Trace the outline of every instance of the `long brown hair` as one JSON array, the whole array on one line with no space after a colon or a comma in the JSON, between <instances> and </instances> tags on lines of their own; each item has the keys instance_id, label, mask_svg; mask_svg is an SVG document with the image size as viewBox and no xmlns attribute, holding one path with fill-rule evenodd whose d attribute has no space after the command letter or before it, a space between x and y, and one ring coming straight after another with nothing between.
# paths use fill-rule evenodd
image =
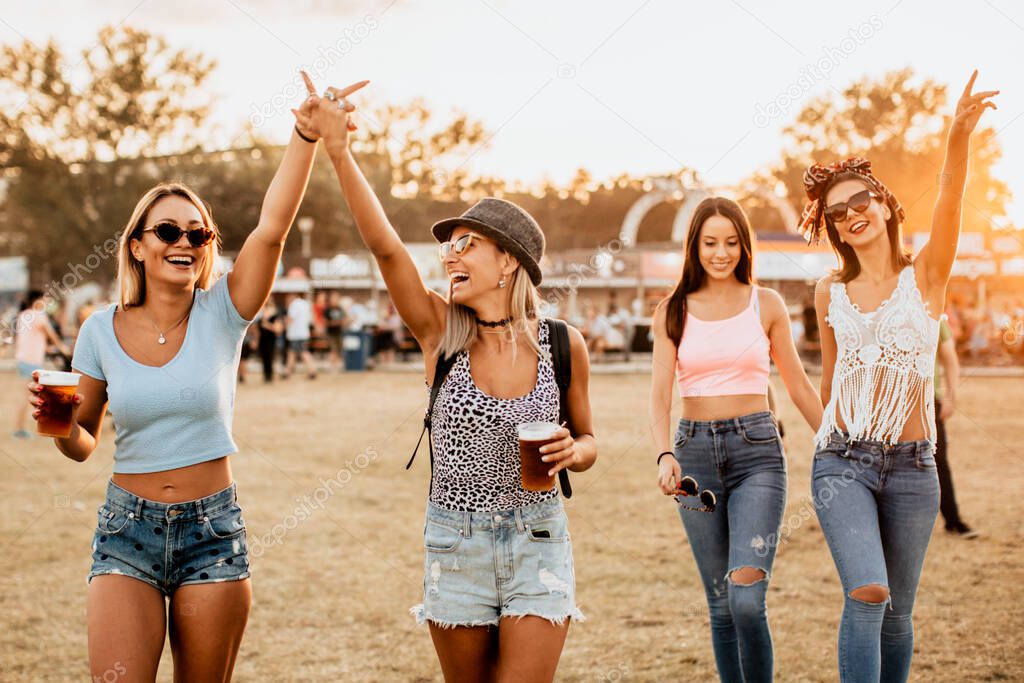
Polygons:
<instances>
[{"instance_id":1,"label":"long brown hair","mask_svg":"<svg viewBox=\"0 0 1024 683\"><path fill-rule=\"evenodd\" d=\"M899 204L888 190L880 191L881 182L872 183L870 179L859 173L849 171L834 175L823 188L820 196L824 223L829 242L839 261L839 268L832 271L833 278L845 284L861 273L861 266L854 250L850 245L840 240L838 231L833 222L824 213L824 206L828 193L837 183L847 180L858 180L869 189L882 193L882 201L890 209L890 215L886 222L887 235L890 246L891 261L897 270L901 270L912 262L911 255L903 243Z\"/></svg>"},{"instance_id":2,"label":"long brown hair","mask_svg":"<svg viewBox=\"0 0 1024 683\"><path fill-rule=\"evenodd\" d=\"M684 329L688 294L698 290L705 283L706 273L699 259L700 233L705 221L712 216L721 216L728 219L733 224L741 245L740 259L733 274L742 284L751 284L753 280L753 254L752 235L749 221L744 211L735 201L722 197L709 197L697 205L691 218L684 247L684 265L682 274L672 294L659 305L666 307L666 332L677 348L680 344Z\"/></svg>"}]
</instances>

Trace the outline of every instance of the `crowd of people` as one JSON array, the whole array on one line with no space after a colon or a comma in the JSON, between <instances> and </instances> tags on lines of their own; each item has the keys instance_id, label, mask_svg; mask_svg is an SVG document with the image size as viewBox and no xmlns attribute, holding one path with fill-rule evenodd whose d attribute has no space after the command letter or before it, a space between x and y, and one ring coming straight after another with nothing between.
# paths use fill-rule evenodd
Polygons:
<instances>
[{"instance_id":1,"label":"crowd of people","mask_svg":"<svg viewBox=\"0 0 1024 683\"><path fill-rule=\"evenodd\" d=\"M572 541L562 498L572 496L570 480L593 467L600 449L589 396L590 358L614 346L616 327L589 310L583 331L539 313L545 236L534 218L514 203L491 197L430 228L450 284L446 295L429 289L349 145L355 106L348 98L368 82L318 93L306 76L309 97L295 110L296 126L262 206L260 218L227 275L214 278L217 228L206 202L180 182L159 184L141 197L118 242L118 302L82 321L71 364L79 379L68 436L53 438L57 451L81 463L97 449L108 408L116 431L113 472L94 535L88 587L89 659L94 677L119 662L141 680L155 680L169 624L176 680L230 680L253 600L245 529L229 459L238 450L231 431L238 365L250 327L276 353L283 334L289 374L300 365L313 378L312 331L337 334L356 314L337 300L290 296L283 310L267 305L281 251L305 192L317 145L322 142L360 237L375 259L397 310L383 319L405 324L420 348L430 399L424 422L431 469L424 524L422 600L410 613L428 628L445 681L553 681L571 624L580 620ZM653 357L649 407L651 488L675 503L707 600L710 642L721 681L772 681L775 651L766 607L788 488L786 455L768 390L773 361L789 399L813 432L813 505L843 591L835 661L842 683L908 681L915 645L913 610L926 552L941 507L949 530L962 534L942 492L940 424L955 401L955 368L947 368L946 395L936 395L935 368L954 336L931 311L942 311L955 256L971 135L996 91L974 92L975 71L950 118L943 173L929 244L914 258L902 246L903 206L862 157L808 168L803 179L808 202L801 228L808 241L826 240L839 255L839 268L816 283L812 306L822 371L820 389L812 386L798 352L789 311L780 293L753 281L756 248L744 209L726 197L707 197L696 207L687 230L683 275L652 317ZM49 409L35 368L40 340L63 344L47 322L27 326L28 403L36 420Z\"/></svg>"}]
</instances>

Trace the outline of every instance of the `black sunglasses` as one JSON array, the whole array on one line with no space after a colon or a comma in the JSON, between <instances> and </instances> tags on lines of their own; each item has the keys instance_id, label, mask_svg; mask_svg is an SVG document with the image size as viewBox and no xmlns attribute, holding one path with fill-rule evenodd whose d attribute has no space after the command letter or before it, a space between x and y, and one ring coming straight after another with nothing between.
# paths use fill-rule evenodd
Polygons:
<instances>
[{"instance_id":1,"label":"black sunglasses","mask_svg":"<svg viewBox=\"0 0 1024 683\"><path fill-rule=\"evenodd\" d=\"M848 210L852 210L856 213L863 213L870 205L871 199L879 199L880 195L871 190L864 190L851 196L848 200L831 205L824 209L824 213L825 217L834 223L838 221L845 220L848 214Z\"/></svg>"},{"instance_id":2,"label":"black sunglasses","mask_svg":"<svg viewBox=\"0 0 1024 683\"><path fill-rule=\"evenodd\" d=\"M677 488L672 494L676 499L677 504L684 509L709 513L715 510L717 499L714 493L709 490L700 490L697 482L692 476L683 476L681 479ZM703 507L694 507L683 504L679 499L681 497L691 497L698 496Z\"/></svg>"},{"instance_id":3,"label":"black sunglasses","mask_svg":"<svg viewBox=\"0 0 1024 683\"><path fill-rule=\"evenodd\" d=\"M186 234L190 245L195 248L206 246L214 239L215 233L207 227L196 227L185 230L173 222L161 222L154 226L140 231L140 235L146 232L154 232L155 236L163 242L169 244L176 244L180 239L182 234Z\"/></svg>"}]
</instances>

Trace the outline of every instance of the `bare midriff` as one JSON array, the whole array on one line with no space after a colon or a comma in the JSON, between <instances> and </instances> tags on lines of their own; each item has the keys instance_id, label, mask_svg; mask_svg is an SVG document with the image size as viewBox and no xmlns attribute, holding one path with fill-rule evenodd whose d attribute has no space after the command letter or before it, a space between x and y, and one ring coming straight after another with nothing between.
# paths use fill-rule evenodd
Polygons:
<instances>
[{"instance_id":1,"label":"bare midriff","mask_svg":"<svg viewBox=\"0 0 1024 683\"><path fill-rule=\"evenodd\" d=\"M232 483L232 478L228 455L220 458L188 466L165 471L148 473L113 473L112 478L113 483L141 498L163 503L174 503L194 500L206 497L226 488Z\"/></svg>"},{"instance_id":2,"label":"bare midriff","mask_svg":"<svg viewBox=\"0 0 1024 683\"><path fill-rule=\"evenodd\" d=\"M923 440L928 438L928 433L926 428L919 416L924 415L922 402L919 398L913 401L907 419L899 436L898 441L902 442ZM847 428L845 423L837 408L836 420L836 424L841 431L847 432ZM876 401L881 393L881 388L876 391Z\"/></svg>"},{"instance_id":3,"label":"bare midriff","mask_svg":"<svg viewBox=\"0 0 1024 683\"><path fill-rule=\"evenodd\" d=\"M708 421L721 420L733 418L769 410L767 395L761 394L742 394L736 395L690 397L682 398L682 418L695 421Z\"/></svg>"}]
</instances>

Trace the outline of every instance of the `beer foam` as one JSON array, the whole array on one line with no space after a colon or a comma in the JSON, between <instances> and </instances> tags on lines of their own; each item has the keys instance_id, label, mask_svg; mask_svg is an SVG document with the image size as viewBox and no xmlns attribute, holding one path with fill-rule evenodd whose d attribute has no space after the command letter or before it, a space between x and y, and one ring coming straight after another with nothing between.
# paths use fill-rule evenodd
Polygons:
<instances>
[{"instance_id":1,"label":"beer foam","mask_svg":"<svg viewBox=\"0 0 1024 683\"><path fill-rule=\"evenodd\" d=\"M530 422L521 424L517 427L519 439L523 440L534 441L551 439L561 427L557 424L552 422Z\"/></svg>"},{"instance_id":2,"label":"beer foam","mask_svg":"<svg viewBox=\"0 0 1024 683\"><path fill-rule=\"evenodd\" d=\"M78 386L81 375L77 373L46 370L42 370L38 372L38 384L46 386Z\"/></svg>"}]
</instances>

